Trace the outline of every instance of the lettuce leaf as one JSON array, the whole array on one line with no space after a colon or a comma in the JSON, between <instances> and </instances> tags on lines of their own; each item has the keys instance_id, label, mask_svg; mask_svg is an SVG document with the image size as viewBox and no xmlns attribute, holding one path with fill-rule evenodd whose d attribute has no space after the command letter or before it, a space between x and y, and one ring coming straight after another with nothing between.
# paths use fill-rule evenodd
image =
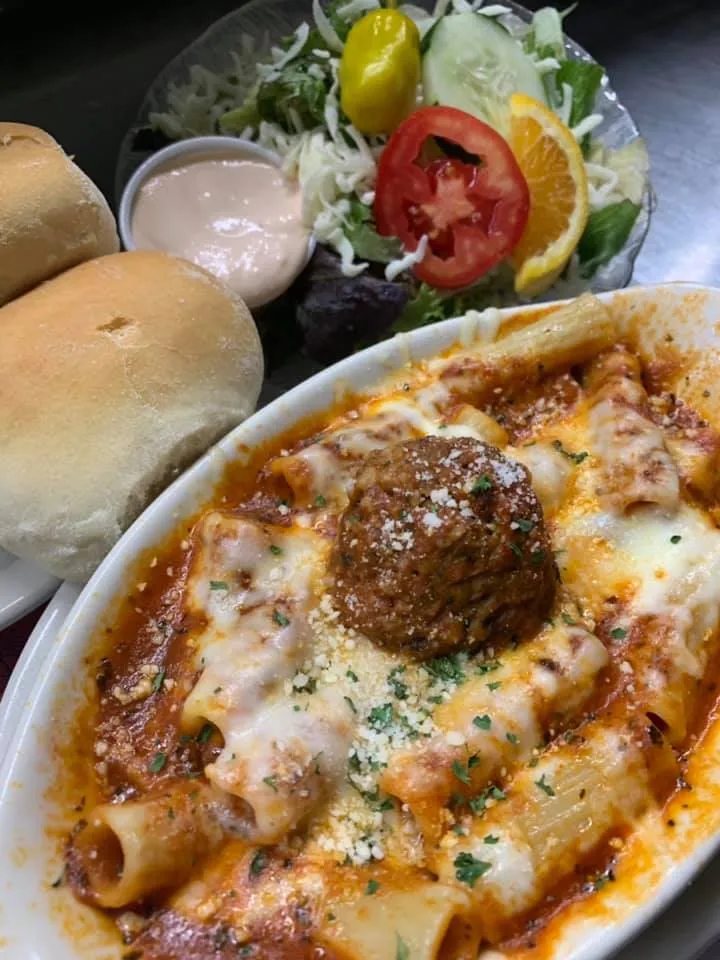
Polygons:
<instances>
[{"instance_id":1,"label":"lettuce leaf","mask_svg":"<svg viewBox=\"0 0 720 960\"><path fill-rule=\"evenodd\" d=\"M605 71L599 64L576 60L564 60L555 76L558 93L562 97L562 88L565 83L572 88L572 103L569 126L574 127L582 120L593 112L596 99Z\"/></svg>"},{"instance_id":2,"label":"lettuce leaf","mask_svg":"<svg viewBox=\"0 0 720 960\"><path fill-rule=\"evenodd\" d=\"M402 255L402 246L398 238L379 235L375 227L371 209L358 201L352 201L349 214L345 217L344 232L351 244L357 258L378 263L389 263Z\"/></svg>"},{"instance_id":3,"label":"lettuce leaf","mask_svg":"<svg viewBox=\"0 0 720 960\"><path fill-rule=\"evenodd\" d=\"M599 268L609 262L626 244L641 208L630 200L624 200L594 212L590 216L577 250L580 263L580 273L586 279L593 276Z\"/></svg>"}]
</instances>

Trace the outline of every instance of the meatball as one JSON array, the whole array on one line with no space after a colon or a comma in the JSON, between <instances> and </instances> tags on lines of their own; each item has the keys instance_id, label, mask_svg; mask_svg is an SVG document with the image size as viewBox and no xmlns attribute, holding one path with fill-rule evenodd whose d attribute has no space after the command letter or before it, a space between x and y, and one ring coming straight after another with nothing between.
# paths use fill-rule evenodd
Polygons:
<instances>
[{"instance_id":1,"label":"meatball","mask_svg":"<svg viewBox=\"0 0 720 960\"><path fill-rule=\"evenodd\" d=\"M406 649L420 659L514 641L536 631L551 607L557 575L540 504L531 486L528 469L504 456L496 447L468 438L429 437L397 444L371 453L359 473L350 501L342 517L332 559L334 600L343 624L367 635L376 645L392 650Z\"/></svg>"}]
</instances>

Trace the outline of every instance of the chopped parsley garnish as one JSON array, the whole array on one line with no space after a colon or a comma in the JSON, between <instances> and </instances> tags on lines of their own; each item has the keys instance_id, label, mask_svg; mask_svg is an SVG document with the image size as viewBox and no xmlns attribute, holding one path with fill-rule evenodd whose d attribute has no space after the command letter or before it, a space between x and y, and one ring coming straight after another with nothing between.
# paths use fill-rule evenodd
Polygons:
<instances>
[{"instance_id":1,"label":"chopped parsley garnish","mask_svg":"<svg viewBox=\"0 0 720 960\"><path fill-rule=\"evenodd\" d=\"M506 793L497 786L492 785L481 794L473 798L469 801L469 805L473 813L477 815L483 814L487 808L487 801L491 799L496 801L500 801L506 799Z\"/></svg>"},{"instance_id":2,"label":"chopped parsley garnish","mask_svg":"<svg viewBox=\"0 0 720 960\"><path fill-rule=\"evenodd\" d=\"M272 554L276 556L282 555L283 551L282 548L274 544L271 544L269 549Z\"/></svg>"},{"instance_id":3,"label":"chopped parsley garnish","mask_svg":"<svg viewBox=\"0 0 720 960\"><path fill-rule=\"evenodd\" d=\"M561 617L563 621L566 625L576 625L576 620L572 618L568 613L562 612Z\"/></svg>"},{"instance_id":4,"label":"chopped parsley garnish","mask_svg":"<svg viewBox=\"0 0 720 960\"><path fill-rule=\"evenodd\" d=\"M457 759L452 762L451 769L456 778L466 785L471 785L471 779L468 768Z\"/></svg>"},{"instance_id":5,"label":"chopped parsley garnish","mask_svg":"<svg viewBox=\"0 0 720 960\"><path fill-rule=\"evenodd\" d=\"M534 521L529 519L519 518L515 521L518 528L524 533L529 533L533 529L534 525Z\"/></svg>"},{"instance_id":6,"label":"chopped parsley garnish","mask_svg":"<svg viewBox=\"0 0 720 960\"><path fill-rule=\"evenodd\" d=\"M462 836L466 835L465 827L460 823L455 823L452 828L453 832L457 835Z\"/></svg>"},{"instance_id":7,"label":"chopped parsley garnish","mask_svg":"<svg viewBox=\"0 0 720 960\"><path fill-rule=\"evenodd\" d=\"M210 591L225 591L229 590L228 583L224 581L214 580L210 580Z\"/></svg>"},{"instance_id":8,"label":"chopped parsley garnish","mask_svg":"<svg viewBox=\"0 0 720 960\"><path fill-rule=\"evenodd\" d=\"M267 853L262 849L258 849L252 859L249 868L250 875L257 876L264 870L267 865Z\"/></svg>"},{"instance_id":9,"label":"chopped parsley garnish","mask_svg":"<svg viewBox=\"0 0 720 960\"><path fill-rule=\"evenodd\" d=\"M506 732L506 739L512 744L517 746L520 742L520 738L516 734L511 732Z\"/></svg>"},{"instance_id":10,"label":"chopped parsley garnish","mask_svg":"<svg viewBox=\"0 0 720 960\"><path fill-rule=\"evenodd\" d=\"M621 639L627 637L627 630L621 627L616 627L611 630L610 634L611 638L616 639Z\"/></svg>"},{"instance_id":11,"label":"chopped parsley garnish","mask_svg":"<svg viewBox=\"0 0 720 960\"><path fill-rule=\"evenodd\" d=\"M273 612L273 619L276 623L282 627L289 626L290 620L280 611L276 609Z\"/></svg>"},{"instance_id":12,"label":"chopped parsley garnish","mask_svg":"<svg viewBox=\"0 0 720 960\"><path fill-rule=\"evenodd\" d=\"M368 723L377 730L382 730L386 728L393 722L394 716L394 710L391 703L383 704L385 705L373 707L368 716Z\"/></svg>"},{"instance_id":13,"label":"chopped parsley garnish","mask_svg":"<svg viewBox=\"0 0 720 960\"><path fill-rule=\"evenodd\" d=\"M155 676L152 683L152 691L155 693L159 692L163 685L166 675L166 671L162 668Z\"/></svg>"},{"instance_id":14,"label":"chopped parsley garnish","mask_svg":"<svg viewBox=\"0 0 720 960\"><path fill-rule=\"evenodd\" d=\"M410 955L408 946L398 932L396 934L396 951L395 960L409 960Z\"/></svg>"},{"instance_id":15,"label":"chopped parsley garnish","mask_svg":"<svg viewBox=\"0 0 720 960\"><path fill-rule=\"evenodd\" d=\"M346 672L346 676L353 682L358 682L358 676L350 669L349 668Z\"/></svg>"},{"instance_id":16,"label":"chopped parsley garnish","mask_svg":"<svg viewBox=\"0 0 720 960\"><path fill-rule=\"evenodd\" d=\"M321 508L326 506L327 502L326 498L322 495L318 495L315 499L315 506Z\"/></svg>"},{"instance_id":17,"label":"chopped parsley garnish","mask_svg":"<svg viewBox=\"0 0 720 960\"><path fill-rule=\"evenodd\" d=\"M212 735L214 729L212 724L206 722L203 726L197 736L196 739L198 743L203 744L207 743Z\"/></svg>"},{"instance_id":18,"label":"chopped parsley garnish","mask_svg":"<svg viewBox=\"0 0 720 960\"><path fill-rule=\"evenodd\" d=\"M158 751L154 756L150 763L148 768L151 773L158 773L165 767L167 760L167 754Z\"/></svg>"},{"instance_id":19,"label":"chopped parsley garnish","mask_svg":"<svg viewBox=\"0 0 720 960\"><path fill-rule=\"evenodd\" d=\"M449 655L434 658L422 664L423 668L435 678L439 680L456 684L462 683L466 678L457 655Z\"/></svg>"},{"instance_id":20,"label":"chopped parsley garnish","mask_svg":"<svg viewBox=\"0 0 720 960\"><path fill-rule=\"evenodd\" d=\"M218 694L223 691L221 690L224 689L220 686L219 686L215 688L214 687L213 694L217 695Z\"/></svg>"},{"instance_id":21,"label":"chopped parsley garnish","mask_svg":"<svg viewBox=\"0 0 720 960\"><path fill-rule=\"evenodd\" d=\"M366 895L372 895L376 893L380 887L380 883L374 879L369 879L365 892Z\"/></svg>"},{"instance_id":22,"label":"chopped parsley garnish","mask_svg":"<svg viewBox=\"0 0 720 960\"><path fill-rule=\"evenodd\" d=\"M553 447L563 455L577 465L581 464L589 455L587 451L585 451L574 453L564 448L562 443L559 439L553 441Z\"/></svg>"},{"instance_id":23,"label":"chopped parsley garnish","mask_svg":"<svg viewBox=\"0 0 720 960\"><path fill-rule=\"evenodd\" d=\"M491 717L486 714L484 715L478 715L473 718L473 725L483 730L490 730L492 723Z\"/></svg>"},{"instance_id":24,"label":"chopped parsley garnish","mask_svg":"<svg viewBox=\"0 0 720 960\"><path fill-rule=\"evenodd\" d=\"M493 488L493 482L487 475L483 475L473 483L470 492L473 495L477 495L488 491Z\"/></svg>"},{"instance_id":25,"label":"chopped parsley garnish","mask_svg":"<svg viewBox=\"0 0 720 960\"><path fill-rule=\"evenodd\" d=\"M495 659L493 660L485 661L477 666L476 672L478 675L482 675L493 672L501 667L503 665L499 660Z\"/></svg>"},{"instance_id":26,"label":"chopped parsley garnish","mask_svg":"<svg viewBox=\"0 0 720 960\"><path fill-rule=\"evenodd\" d=\"M510 550L518 557L522 557L522 549L518 544L514 543L510 543L509 546Z\"/></svg>"},{"instance_id":27,"label":"chopped parsley garnish","mask_svg":"<svg viewBox=\"0 0 720 960\"><path fill-rule=\"evenodd\" d=\"M556 796L554 789L547 783L545 777L544 773L539 780L535 781L535 785L544 792L547 796L552 797Z\"/></svg>"},{"instance_id":28,"label":"chopped parsley garnish","mask_svg":"<svg viewBox=\"0 0 720 960\"><path fill-rule=\"evenodd\" d=\"M354 714L357 714L357 709L352 699L348 696L344 696L344 699Z\"/></svg>"},{"instance_id":29,"label":"chopped parsley garnish","mask_svg":"<svg viewBox=\"0 0 720 960\"><path fill-rule=\"evenodd\" d=\"M499 843L499 837L489 834L484 837L483 841L485 844L492 845Z\"/></svg>"},{"instance_id":30,"label":"chopped parsley garnish","mask_svg":"<svg viewBox=\"0 0 720 960\"><path fill-rule=\"evenodd\" d=\"M675 535L671 536L670 541L672 544L676 544L680 542L682 540L682 536L680 535Z\"/></svg>"},{"instance_id":31,"label":"chopped parsley garnish","mask_svg":"<svg viewBox=\"0 0 720 960\"><path fill-rule=\"evenodd\" d=\"M542 549L538 549L531 552L530 557L531 563L538 566L544 562L546 556L546 552Z\"/></svg>"},{"instance_id":32,"label":"chopped parsley garnish","mask_svg":"<svg viewBox=\"0 0 720 960\"><path fill-rule=\"evenodd\" d=\"M391 689L395 697L400 700L406 700L408 697L408 686L399 679L399 675L403 673L406 669L404 665L400 665L393 668L388 675L387 680L388 685Z\"/></svg>"},{"instance_id":33,"label":"chopped parsley garnish","mask_svg":"<svg viewBox=\"0 0 720 960\"><path fill-rule=\"evenodd\" d=\"M477 859L470 853L465 852L457 855L454 861L456 879L461 882L466 884L472 888L478 879L484 875L492 867L491 863Z\"/></svg>"},{"instance_id":34,"label":"chopped parsley garnish","mask_svg":"<svg viewBox=\"0 0 720 960\"><path fill-rule=\"evenodd\" d=\"M269 787L276 793L278 792L277 783L277 778L274 776L267 776L263 778L263 782Z\"/></svg>"},{"instance_id":35,"label":"chopped parsley garnish","mask_svg":"<svg viewBox=\"0 0 720 960\"><path fill-rule=\"evenodd\" d=\"M501 685L501 681L496 681L489 683L486 685L488 689L492 692L493 692L498 689Z\"/></svg>"}]
</instances>

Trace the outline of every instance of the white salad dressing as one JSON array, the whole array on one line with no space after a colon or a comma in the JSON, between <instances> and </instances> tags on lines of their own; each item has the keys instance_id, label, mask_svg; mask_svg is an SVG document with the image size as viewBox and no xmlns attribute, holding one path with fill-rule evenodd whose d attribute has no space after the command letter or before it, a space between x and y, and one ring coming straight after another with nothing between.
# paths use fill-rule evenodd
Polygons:
<instances>
[{"instance_id":1,"label":"white salad dressing","mask_svg":"<svg viewBox=\"0 0 720 960\"><path fill-rule=\"evenodd\" d=\"M132 236L137 249L160 249L187 259L206 269L228 284L252 308L267 303L286 290L303 267L308 251L308 232L301 220L302 194L271 162L230 153L187 159L162 169L140 185L132 209Z\"/></svg>"}]
</instances>

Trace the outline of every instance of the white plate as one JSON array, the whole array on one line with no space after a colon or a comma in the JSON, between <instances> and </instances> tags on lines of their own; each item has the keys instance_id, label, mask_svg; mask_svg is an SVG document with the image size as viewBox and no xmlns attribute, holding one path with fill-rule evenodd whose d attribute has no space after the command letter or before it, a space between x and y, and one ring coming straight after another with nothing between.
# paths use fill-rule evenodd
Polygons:
<instances>
[{"instance_id":1,"label":"white plate","mask_svg":"<svg viewBox=\"0 0 720 960\"><path fill-rule=\"evenodd\" d=\"M53 804L51 789L59 776L53 736L64 730L86 696L86 657L89 640L110 600L121 596L135 557L158 542L207 500L228 461L236 458L239 443L252 448L291 427L300 418L328 409L339 386L361 391L410 359L434 354L475 333L476 327L466 319L455 319L402 336L351 357L281 397L231 433L155 501L114 548L76 602L58 635L45 624L43 638L32 644L12 688L4 729L11 739L0 768L0 940L6 960L66 960L119 958L124 948L108 936L107 926L90 910L72 902L68 889L52 890L50 884L59 874L61 859L57 837L63 810ZM623 960L688 960L718 932L712 916L720 905L713 894L720 871L716 864L666 917L631 947L626 945L678 897L711 859L720 845L720 817L712 810L713 831L699 820L697 844L685 849L657 849L656 862L663 864L663 873L651 889L640 880L629 904L595 922L563 926L561 941L553 941L552 960L605 960L624 946ZM720 292L684 284L603 294L604 301L617 305L617 316L650 316L652 321L643 326L643 348L662 343L665 332L672 330L706 367L705 378L689 376L687 394L700 396L710 368L716 378L720 365ZM715 799L720 787L717 776L709 776L694 787ZM74 933L72 943L65 932L70 916ZM503 320L517 311L502 311Z\"/></svg>"},{"instance_id":2,"label":"white plate","mask_svg":"<svg viewBox=\"0 0 720 960\"><path fill-rule=\"evenodd\" d=\"M23 616L40 606L58 587L60 580L25 561L20 559L0 548L0 632Z\"/></svg>"}]
</instances>

